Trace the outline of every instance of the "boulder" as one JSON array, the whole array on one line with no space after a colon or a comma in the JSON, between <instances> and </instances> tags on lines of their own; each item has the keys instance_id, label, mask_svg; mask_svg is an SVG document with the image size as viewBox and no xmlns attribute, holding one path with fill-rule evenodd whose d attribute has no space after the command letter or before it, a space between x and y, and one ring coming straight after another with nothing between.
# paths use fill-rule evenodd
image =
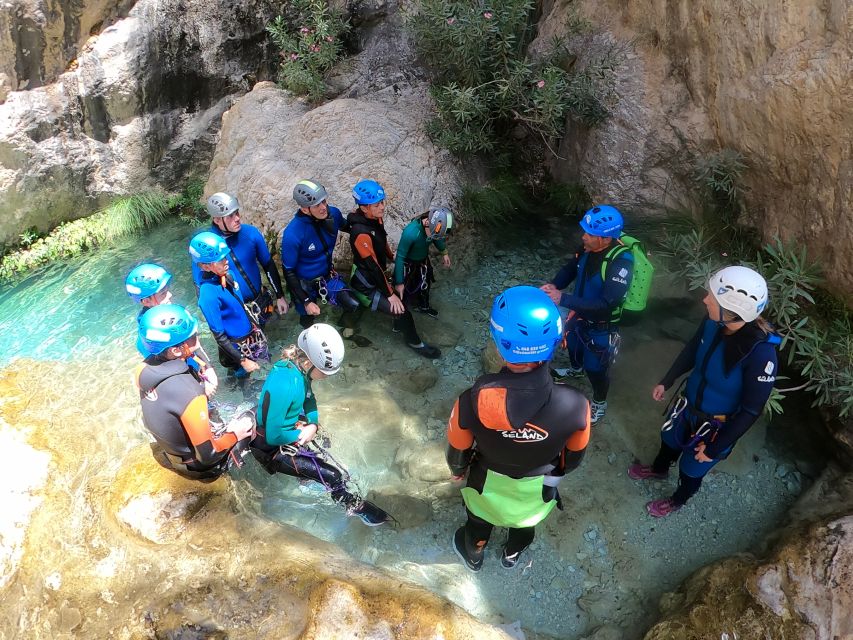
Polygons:
<instances>
[{"instance_id":1,"label":"boulder","mask_svg":"<svg viewBox=\"0 0 853 640\"><path fill-rule=\"evenodd\" d=\"M301 179L312 178L322 183L330 194L329 202L346 213L354 208L350 189L359 180L370 177L381 183L389 196L384 222L394 243L403 227L416 215L434 205L451 203L460 186L459 172L450 156L433 145L422 129L431 105L425 86L402 95L380 100L339 98L312 109L308 105L269 82L261 82L224 114L220 141L213 159L206 194L222 191L238 194L246 221L259 227L279 232L290 220L297 208L291 198L293 185ZM339 243L347 243L342 233Z\"/></svg>"}]
</instances>

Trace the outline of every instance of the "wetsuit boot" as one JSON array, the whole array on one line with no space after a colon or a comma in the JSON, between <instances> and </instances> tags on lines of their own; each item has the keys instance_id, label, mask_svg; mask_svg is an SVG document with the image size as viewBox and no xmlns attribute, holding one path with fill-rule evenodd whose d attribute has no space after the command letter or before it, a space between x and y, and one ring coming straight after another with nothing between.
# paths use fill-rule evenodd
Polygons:
<instances>
[{"instance_id":1,"label":"wetsuit boot","mask_svg":"<svg viewBox=\"0 0 853 640\"><path fill-rule=\"evenodd\" d=\"M348 516L357 516L365 525L373 527L381 525L391 520L391 516L372 502L363 499L346 491L333 492L333 500L345 507Z\"/></svg>"},{"instance_id":2,"label":"wetsuit boot","mask_svg":"<svg viewBox=\"0 0 853 640\"><path fill-rule=\"evenodd\" d=\"M481 570L483 563L484 554L483 550L474 553L470 553L466 544L465 537L465 526L461 526L454 534L452 541L454 551L471 571L477 572Z\"/></svg>"}]
</instances>

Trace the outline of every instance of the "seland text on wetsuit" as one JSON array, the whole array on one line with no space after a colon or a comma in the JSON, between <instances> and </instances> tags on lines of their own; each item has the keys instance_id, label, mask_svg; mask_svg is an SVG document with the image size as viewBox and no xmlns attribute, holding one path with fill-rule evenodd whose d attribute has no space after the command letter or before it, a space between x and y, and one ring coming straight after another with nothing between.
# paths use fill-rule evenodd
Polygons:
<instances>
[{"instance_id":1,"label":"seland text on wetsuit","mask_svg":"<svg viewBox=\"0 0 853 640\"><path fill-rule=\"evenodd\" d=\"M152 449L156 460L163 466L187 478L204 480L216 478L226 471L229 452L238 443L235 434L212 427L201 369L205 366L192 358L187 360L183 359L167 360L152 354L136 370L136 383L139 391L144 426L155 439Z\"/></svg>"},{"instance_id":2,"label":"seland text on wetsuit","mask_svg":"<svg viewBox=\"0 0 853 640\"><path fill-rule=\"evenodd\" d=\"M541 365L529 372L515 373L506 368L497 373L481 376L472 387L461 394L455 403L448 425L447 462L454 476L468 472L467 485L462 491L467 510L466 543L470 548L480 547L487 541L493 525L510 527L509 553L523 550L533 539L534 527L549 514L560 498L556 488L560 478L580 465L589 440L590 428L589 403L581 393L571 387L553 382L547 365Z\"/></svg>"},{"instance_id":3,"label":"seland text on wetsuit","mask_svg":"<svg viewBox=\"0 0 853 640\"><path fill-rule=\"evenodd\" d=\"M421 308L428 308L431 286L434 281L434 273L429 254L429 248L431 244L435 245L441 255L446 255L446 238L436 239L430 238L427 234L424 225L425 216L421 216L411 221L404 229L397 247L393 283L394 285L405 284L403 300L408 307L411 303Z\"/></svg>"},{"instance_id":4,"label":"seland text on wetsuit","mask_svg":"<svg viewBox=\"0 0 853 640\"><path fill-rule=\"evenodd\" d=\"M652 467L658 473L666 472L670 464L679 458L679 486L673 497L675 504L683 504L700 488L702 479L719 461L727 457L739 438L743 436L759 417L772 391L778 367L776 348L781 341L777 334L767 333L752 321L731 335L716 322L706 317L691 339L684 347L660 383L668 390L680 376L690 372L684 391L686 406L673 418L670 428L661 432L661 449ZM696 461L694 449L701 441L706 445L704 453L712 462Z\"/></svg>"},{"instance_id":5,"label":"seland text on wetsuit","mask_svg":"<svg viewBox=\"0 0 853 640\"><path fill-rule=\"evenodd\" d=\"M280 275L261 232L256 227L243 223L237 233L225 233L213 223L207 230L224 238L231 251L228 256L229 270L244 296L244 300L248 305L257 304L260 311L259 322L262 327L272 314L273 300L284 296ZM203 271L194 262L192 266L194 283L200 286ZM272 298L262 285L259 263L264 272L272 289Z\"/></svg>"},{"instance_id":6,"label":"seland text on wetsuit","mask_svg":"<svg viewBox=\"0 0 853 640\"><path fill-rule=\"evenodd\" d=\"M198 305L204 316L211 332L218 345L220 363L227 369L239 369L241 360L247 356L242 353L239 345L249 339L253 332L253 325L243 305L242 290L229 270L224 277L210 272L202 272L199 287Z\"/></svg>"},{"instance_id":7,"label":"seland text on wetsuit","mask_svg":"<svg viewBox=\"0 0 853 640\"><path fill-rule=\"evenodd\" d=\"M575 281L574 291L570 294L566 293L561 294L560 306L567 308L572 312L566 323L566 341L572 367L581 367L586 371L593 389L593 399L598 402L605 402L609 388L609 368L618 335L618 326L624 301L633 275L633 256L628 248L615 241L608 247L599 252L586 252L581 246L572 258L561 268L552 280L555 287L562 290ZM602 264L607 263L602 278Z\"/></svg>"},{"instance_id":8,"label":"seland text on wetsuit","mask_svg":"<svg viewBox=\"0 0 853 640\"><path fill-rule=\"evenodd\" d=\"M389 297L396 294L385 273L389 260L395 257L387 239L387 233L381 220L370 219L359 208L349 214L348 219L350 227L350 243L353 255L354 269L350 285L365 298L371 310L393 315L390 309ZM421 344L421 339L417 332L411 312L406 306L403 314L395 317L407 343L411 345Z\"/></svg>"},{"instance_id":9,"label":"seland text on wetsuit","mask_svg":"<svg viewBox=\"0 0 853 640\"><path fill-rule=\"evenodd\" d=\"M325 286L334 275L333 254L339 231L346 231L349 227L340 210L329 205L327 218L320 220L298 210L291 221L282 232L281 257L286 283L299 314L302 326L310 326L314 319L305 312L305 304L319 300L321 286ZM335 292L333 303L342 307L347 311L354 311L360 305L346 289Z\"/></svg>"},{"instance_id":10,"label":"seland text on wetsuit","mask_svg":"<svg viewBox=\"0 0 853 640\"><path fill-rule=\"evenodd\" d=\"M251 444L252 453L269 474L280 473L300 478L307 478L322 484L330 493L333 500L348 507L356 504L360 500L348 492L341 470L304 448L286 446L295 444L301 434L296 424L301 422L318 424L319 418L316 399L311 388L311 380L291 360L283 359L275 363L264 384L259 398L257 410L257 424L258 434Z\"/></svg>"}]
</instances>

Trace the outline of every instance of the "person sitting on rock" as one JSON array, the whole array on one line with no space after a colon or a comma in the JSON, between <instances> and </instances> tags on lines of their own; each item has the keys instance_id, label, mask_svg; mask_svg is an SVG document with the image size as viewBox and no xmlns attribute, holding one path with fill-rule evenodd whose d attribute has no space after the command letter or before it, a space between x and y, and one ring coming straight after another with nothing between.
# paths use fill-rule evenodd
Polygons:
<instances>
[{"instance_id":1,"label":"person sitting on rock","mask_svg":"<svg viewBox=\"0 0 853 640\"><path fill-rule=\"evenodd\" d=\"M300 207L282 233L281 248L281 257L286 283L300 317L300 323L303 328L311 327L321 310L318 302L342 307L344 311L341 321L351 332L355 320L353 313L360 308L359 302L352 296L341 276L335 270L333 264L333 254L339 231L348 229L348 224L340 210L328 204L328 194L321 184L308 180L300 180L293 189L293 198Z\"/></svg>"},{"instance_id":2,"label":"person sitting on rock","mask_svg":"<svg viewBox=\"0 0 853 640\"><path fill-rule=\"evenodd\" d=\"M228 257L230 249L222 237L210 232L200 232L192 238L189 245L189 251L193 261L201 269L202 277L199 285L198 304L218 345L220 364L239 379L246 378L254 371L259 369L259 361L269 359L266 337L244 305L241 288L231 274Z\"/></svg>"},{"instance_id":3,"label":"person sitting on rock","mask_svg":"<svg viewBox=\"0 0 853 640\"><path fill-rule=\"evenodd\" d=\"M388 242L383 222L385 207L385 193L381 185L372 180L361 180L354 186L352 193L358 208L347 216L350 227L350 243L353 255L354 269L351 279L351 287L363 298L362 302L372 310L391 315L395 318L395 330L401 330L408 346L420 355L433 359L440 357L440 349L423 342L418 334L412 314L389 282L385 272L388 260L395 257Z\"/></svg>"},{"instance_id":4,"label":"person sitting on rock","mask_svg":"<svg viewBox=\"0 0 853 640\"><path fill-rule=\"evenodd\" d=\"M397 249L395 262L394 285L396 292L408 309L413 309L434 318L438 317L438 311L430 305L430 295L431 285L435 281L433 269L429 254L429 247L434 244L442 257L443 266L448 269L451 265L451 259L446 246L446 238L453 224L452 212L445 208L434 208L413 220L403 230Z\"/></svg>"},{"instance_id":5,"label":"person sitting on rock","mask_svg":"<svg viewBox=\"0 0 853 640\"><path fill-rule=\"evenodd\" d=\"M143 314L151 308L164 304L169 304L172 299L172 294L170 289L171 275L166 269L159 265L151 263L144 263L131 270L125 281L125 288L128 294L134 301L141 304L137 317L137 322L141 321ZM210 361L203 348L199 346L198 353L200 358L206 366L204 376L206 393L210 398L215 392L218 385L218 380L216 372L210 365ZM148 355L138 337L137 331L137 350L144 356Z\"/></svg>"},{"instance_id":6,"label":"person sitting on rock","mask_svg":"<svg viewBox=\"0 0 853 640\"><path fill-rule=\"evenodd\" d=\"M247 444L253 433L254 419L249 415L242 416L227 425L218 424L210 418L205 387L205 363L194 357L199 348L197 320L180 305L164 304L148 310L140 319L138 330L139 342L147 355L134 374L139 392L144 426L153 437L152 451L159 464L184 477L196 480L211 481L224 474L231 462L240 461L238 443Z\"/></svg>"},{"instance_id":7,"label":"person sitting on rock","mask_svg":"<svg viewBox=\"0 0 853 640\"><path fill-rule=\"evenodd\" d=\"M633 273L634 257L628 248L615 242L623 231L623 218L617 208L607 205L599 205L587 211L579 223L583 230L582 245L551 281L542 287L554 303L570 310L566 325L566 342L570 360L569 376L582 377L585 371L593 390L592 425L597 424L605 416L610 382L609 369L618 349L619 339L618 325ZM565 294L560 291L574 281L575 285L573 294Z\"/></svg>"},{"instance_id":8,"label":"person sitting on rock","mask_svg":"<svg viewBox=\"0 0 853 640\"><path fill-rule=\"evenodd\" d=\"M728 266L710 277L707 293L703 300L708 316L701 323L695 335L685 346L659 384L652 389L654 401L663 401L665 393L679 377L689 372L684 393L674 396L662 432L660 449L652 465L634 464L628 469L628 476L636 480L665 479L674 461L679 461L679 485L671 497L650 501L645 508L653 517L663 517L680 509L701 487L703 477L718 463L729 456L734 446L761 414L774 386L777 366L777 347L782 340L760 316L768 301L768 290L764 278L750 267Z\"/></svg>"},{"instance_id":9,"label":"person sitting on rock","mask_svg":"<svg viewBox=\"0 0 853 640\"><path fill-rule=\"evenodd\" d=\"M208 231L223 238L230 250L228 259L233 278L242 291L247 309L256 318L256 322L262 329L276 310L281 316L288 312L288 304L285 298L279 273L261 232L254 226L241 223L240 205L237 198L227 193L220 192L212 195L207 201L207 210L213 222ZM193 262L193 277L196 285L200 285L202 280L201 270ZM259 266L264 270L272 290L272 294L262 284Z\"/></svg>"},{"instance_id":10,"label":"person sitting on rock","mask_svg":"<svg viewBox=\"0 0 853 640\"><path fill-rule=\"evenodd\" d=\"M484 560L484 551L494 526L508 527L509 534L501 556L502 567L509 569L517 565L521 553L533 542L536 525L561 503L557 488L561 479L580 464L590 437L590 405L581 392L552 380L548 364L562 336L560 311L541 290L526 285L509 288L495 298L490 317L491 336L505 365L498 373L484 375L458 397L451 413L448 425L447 461L455 481L467 474L467 485L462 491L468 521L454 533L452 542L454 550L471 571L480 571Z\"/></svg>"},{"instance_id":11,"label":"person sitting on rock","mask_svg":"<svg viewBox=\"0 0 853 640\"><path fill-rule=\"evenodd\" d=\"M318 482L329 492L333 501L346 508L347 514L357 516L368 526L378 526L390 518L383 510L350 491L347 485L348 474L329 460L325 451L317 445L314 439L319 427L319 417L316 398L312 390L312 382L324 379L339 372L344 356L344 346L342 338L332 326L320 322L302 330L295 344L284 349L281 360L275 363L263 386L257 408L258 434L251 447L255 457L270 474L281 473Z\"/></svg>"}]
</instances>

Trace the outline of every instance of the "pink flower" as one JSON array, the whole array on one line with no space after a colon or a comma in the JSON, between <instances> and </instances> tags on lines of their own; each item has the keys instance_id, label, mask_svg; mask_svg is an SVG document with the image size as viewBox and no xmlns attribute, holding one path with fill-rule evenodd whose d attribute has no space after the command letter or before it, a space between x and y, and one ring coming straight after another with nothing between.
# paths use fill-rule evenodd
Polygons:
<instances>
[{"instance_id":1,"label":"pink flower","mask_svg":"<svg viewBox=\"0 0 853 640\"><path fill-rule=\"evenodd\" d=\"M543 80L539 80L536 84L537 87L540 88L540 89L545 87L546 82Z\"/></svg>"},{"instance_id":2,"label":"pink flower","mask_svg":"<svg viewBox=\"0 0 853 640\"><path fill-rule=\"evenodd\" d=\"M486 11L483 15L484 18L488 20L492 19L494 13Z\"/></svg>"},{"instance_id":3,"label":"pink flower","mask_svg":"<svg viewBox=\"0 0 853 640\"><path fill-rule=\"evenodd\" d=\"M446 22L448 25L452 25L455 23L456 19L452 17L446 20Z\"/></svg>"},{"instance_id":4,"label":"pink flower","mask_svg":"<svg viewBox=\"0 0 853 640\"><path fill-rule=\"evenodd\" d=\"M292 60L297 60L299 56L295 53L291 53L290 58Z\"/></svg>"},{"instance_id":5,"label":"pink flower","mask_svg":"<svg viewBox=\"0 0 853 640\"><path fill-rule=\"evenodd\" d=\"M320 50L320 46L315 44L310 47L310 50L313 52L319 52Z\"/></svg>"},{"instance_id":6,"label":"pink flower","mask_svg":"<svg viewBox=\"0 0 853 640\"><path fill-rule=\"evenodd\" d=\"M325 40L328 42L333 42L334 38L331 36L326 36Z\"/></svg>"},{"instance_id":7,"label":"pink flower","mask_svg":"<svg viewBox=\"0 0 853 640\"><path fill-rule=\"evenodd\" d=\"M310 32L310 29L307 27L301 27L300 32L301 33L305 34Z\"/></svg>"},{"instance_id":8,"label":"pink flower","mask_svg":"<svg viewBox=\"0 0 853 640\"><path fill-rule=\"evenodd\" d=\"M728 253L724 252L721 255L724 257L728 257Z\"/></svg>"}]
</instances>

